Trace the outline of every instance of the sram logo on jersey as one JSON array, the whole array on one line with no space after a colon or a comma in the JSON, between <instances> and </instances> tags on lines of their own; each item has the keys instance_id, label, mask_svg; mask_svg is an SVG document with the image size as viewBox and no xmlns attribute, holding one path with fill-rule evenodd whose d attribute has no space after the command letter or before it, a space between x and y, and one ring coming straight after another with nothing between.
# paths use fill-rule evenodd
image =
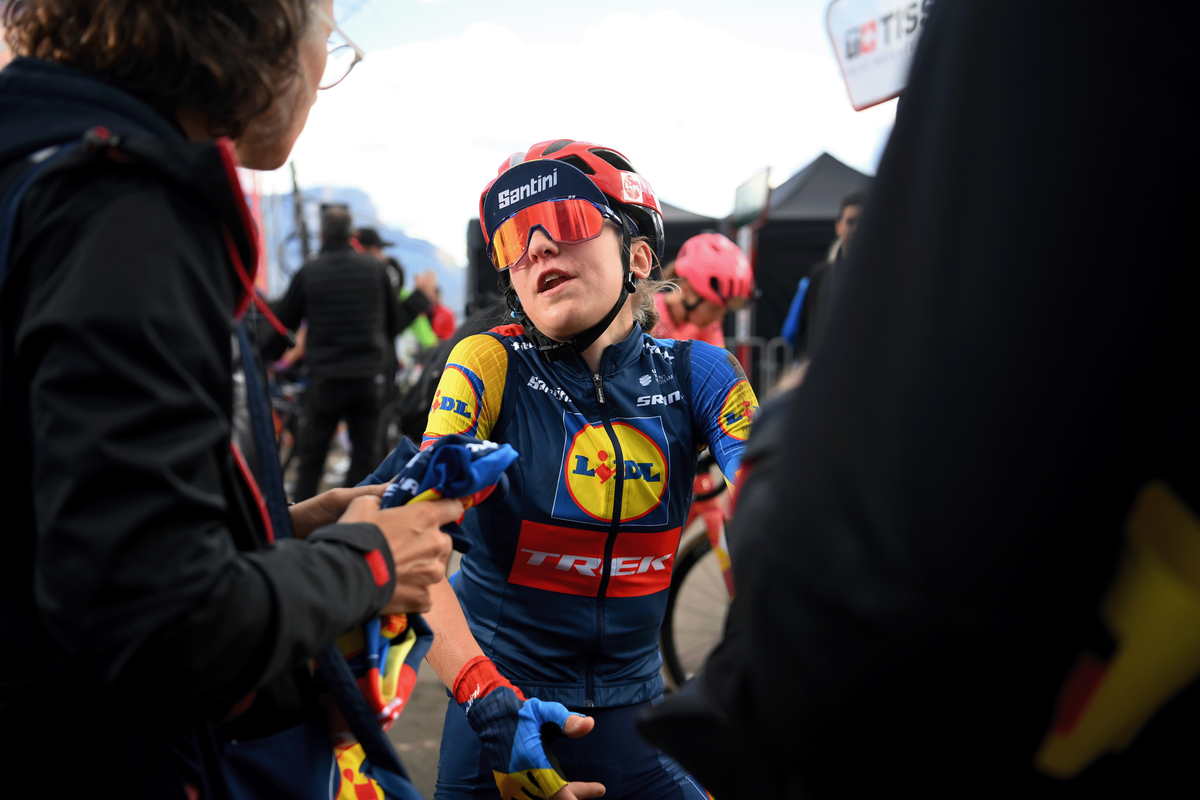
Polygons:
<instances>
[{"instance_id":1,"label":"sram logo on jersey","mask_svg":"<svg viewBox=\"0 0 1200 800\"><path fill-rule=\"evenodd\" d=\"M471 370L456 364L448 364L430 409L428 429L439 436L454 433L474 435L478 427L483 387L482 382Z\"/></svg>"},{"instance_id":2,"label":"sram logo on jersey","mask_svg":"<svg viewBox=\"0 0 1200 800\"><path fill-rule=\"evenodd\" d=\"M521 200L544 191L549 188L558 185L558 172L556 168L551 174L532 178L528 183L512 189L499 191L498 197L498 208L502 209Z\"/></svg>"},{"instance_id":3,"label":"sram logo on jersey","mask_svg":"<svg viewBox=\"0 0 1200 800\"><path fill-rule=\"evenodd\" d=\"M639 526L661 526L668 522L669 484L670 466L668 445L662 421L660 417L618 418L610 422L620 446L620 459L604 425L599 422L588 422L583 415L568 412L563 415L564 433L563 455L551 515L554 519L591 524L610 522L613 518L618 483L622 488L619 518L621 523Z\"/></svg>"},{"instance_id":4,"label":"sram logo on jersey","mask_svg":"<svg viewBox=\"0 0 1200 800\"><path fill-rule=\"evenodd\" d=\"M654 533L620 531L615 542L611 557L606 566L603 555L608 532L585 530L526 521L522 524L516 556L509 577L510 583L561 593L593 597L597 595L604 572L610 574L606 597L634 597L657 593L669 588L674 555L678 547L680 528Z\"/></svg>"},{"instance_id":5,"label":"sram logo on jersey","mask_svg":"<svg viewBox=\"0 0 1200 800\"><path fill-rule=\"evenodd\" d=\"M668 405L672 404L677 401L682 400L682 395L680 391L676 391L664 396L660 394L645 396L641 396L637 398L637 406L641 407L659 404Z\"/></svg>"}]
</instances>

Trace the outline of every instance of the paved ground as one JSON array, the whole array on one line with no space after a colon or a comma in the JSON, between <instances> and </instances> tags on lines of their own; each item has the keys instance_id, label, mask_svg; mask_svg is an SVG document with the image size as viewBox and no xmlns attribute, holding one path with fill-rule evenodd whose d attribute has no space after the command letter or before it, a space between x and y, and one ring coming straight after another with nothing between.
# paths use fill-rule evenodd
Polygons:
<instances>
[{"instance_id":1,"label":"paved ground","mask_svg":"<svg viewBox=\"0 0 1200 800\"><path fill-rule=\"evenodd\" d=\"M449 700L444 686L427 664L423 664L417 684L406 708L389 731L389 735L413 781L415 787L423 797L433 798L436 780L439 749L444 717Z\"/></svg>"}]
</instances>

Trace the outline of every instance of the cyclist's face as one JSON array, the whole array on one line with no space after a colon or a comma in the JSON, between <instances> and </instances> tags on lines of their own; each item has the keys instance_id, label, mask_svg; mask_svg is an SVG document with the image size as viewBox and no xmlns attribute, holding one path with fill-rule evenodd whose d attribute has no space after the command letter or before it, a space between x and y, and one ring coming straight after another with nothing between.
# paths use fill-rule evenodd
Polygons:
<instances>
[{"instance_id":1,"label":"cyclist's face","mask_svg":"<svg viewBox=\"0 0 1200 800\"><path fill-rule=\"evenodd\" d=\"M852 238L856 230L862 207L857 205L849 205L844 208L839 219L835 224L835 231L842 243L842 250L844 255L848 255Z\"/></svg>"},{"instance_id":2,"label":"cyclist's face","mask_svg":"<svg viewBox=\"0 0 1200 800\"><path fill-rule=\"evenodd\" d=\"M304 127L317 95L317 89L325 69L330 28L310 11L310 25L297 44L298 63L296 76L275 99L273 106L252 122L236 142L239 159L245 167L263 170L273 170L284 164ZM330 19L333 13L333 0L319 0L314 6L323 10Z\"/></svg>"},{"instance_id":3,"label":"cyclist's face","mask_svg":"<svg viewBox=\"0 0 1200 800\"><path fill-rule=\"evenodd\" d=\"M690 283L685 279L680 282L680 291L686 308L691 308L687 313L687 321L699 327L706 327L722 319L726 311L726 307L703 298L693 289Z\"/></svg>"},{"instance_id":4,"label":"cyclist's face","mask_svg":"<svg viewBox=\"0 0 1200 800\"><path fill-rule=\"evenodd\" d=\"M576 244L563 244L553 241L540 229L536 229L531 237L527 254L522 263L509 270L513 286L526 313L541 332L553 339L566 341L597 323L607 314L621 291L622 275L620 236L614 225L606 222L600 235L594 239ZM640 270L635 257L635 274Z\"/></svg>"}]
</instances>

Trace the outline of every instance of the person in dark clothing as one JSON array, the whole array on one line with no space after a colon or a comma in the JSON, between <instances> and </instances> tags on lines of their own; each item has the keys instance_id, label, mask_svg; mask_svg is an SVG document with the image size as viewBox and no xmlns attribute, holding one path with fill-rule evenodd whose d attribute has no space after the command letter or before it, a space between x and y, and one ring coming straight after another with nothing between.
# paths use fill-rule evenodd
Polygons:
<instances>
[{"instance_id":1,"label":"person in dark clothing","mask_svg":"<svg viewBox=\"0 0 1200 800\"><path fill-rule=\"evenodd\" d=\"M837 236L826 258L812 267L808 275L800 281L783 327L783 335L792 347L797 360L807 360L824 334L835 285L840 283L840 274L850 250L852 238L866 201L865 192L855 192L843 198L835 226Z\"/></svg>"},{"instance_id":2,"label":"person in dark clothing","mask_svg":"<svg viewBox=\"0 0 1200 800\"><path fill-rule=\"evenodd\" d=\"M715 797L870 797L906 788L932 797L1164 797L1194 783L1194 756L1200 746L1200 665L1178 659L1200 626L1197 543L1200 539L1200 379L1200 281L1192 227L1199 214L1200 71L1190 50L1163 46L1162 31L1200 25L1197 5L1172 1L1114 16L1084 2L965 1L937 3L928 20L818 357L789 403L783 431L748 445L737 512L728 532L737 590L721 641L685 698L666 700L642 726L649 739L689 768ZM1099 700L1135 713L1068 764L1061 744L1100 732ZM1179 603L1174 614L1134 614L1126 592L1158 585ZM1176 678L1117 683L1121 663L1165 663ZM1158 630L1174 652L1142 647L1135 638Z\"/></svg>"},{"instance_id":3,"label":"person in dark clothing","mask_svg":"<svg viewBox=\"0 0 1200 800\"><path fill-rule=\"evenodd\" d=\"M214 0L204 4L138 3L138 25L128 25L128 6L30 1L6 4L2 23L17 58L0 73L0 197L0 280L0 423L4 558L0 560L0 765L40 797L117 796L140 797L210 796L212 749L269 737L319 718L318 694L306 662L340 633L382 612L418 611L428 606L428 585L441 579L451 543L438 527L461 513L456 502L379 511L378 489L337 490L286 509L278 476L277 453L258 449L253 419L270 414L248 324L237 323L250 303L257 252L234 164L272 170L284 162L306 119L324 70L331 3ZM78 722L97 733L81 742L63 729Z\"/></svg>"},{"instance_id":4,"label":"person in dark clothing","mask_svg":"<svg viewBox=\"0 0 1200 800\"><path fill-rule=\"evenodd\" d=\"M345 485L353 486L369 475L379 461L377 430L388 377L383 365L394 362L394 338L432 304L421 284L401 305L379 258L355 251L349 242L354 233L349 212L336 206L323 213L321 224L322 249L319 256L303 265L275 310L282 324L294 328L305 318L308 325L306 352L311 378L306 397L306 423L298 440L298 467L294 498L298 501L314 496L324 469L329 443L339 421L345 418L353 451Z\"/></svg>"},{"instance_id":5,"label":"person in dark clothing","mask_svg":"<svg viewBox=\"0 0 1200 800\"><path fill-rule=\"evenodd\" d=\"M398 260L384 253L384 248L394 246L395 242L389 241L382 238L377 229L370 227L358 228L355 235L364 253L371 256L384 263L384 267L395 294L398 296L400 291L404 284L405 276L403 267Z\"/></svg>"}]
</instances>

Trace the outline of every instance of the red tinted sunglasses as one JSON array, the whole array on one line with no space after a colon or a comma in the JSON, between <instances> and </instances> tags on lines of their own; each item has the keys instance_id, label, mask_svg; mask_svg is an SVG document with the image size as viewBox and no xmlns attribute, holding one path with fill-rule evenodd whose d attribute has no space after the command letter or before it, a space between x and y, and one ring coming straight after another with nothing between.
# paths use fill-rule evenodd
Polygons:
<instances>
[{"instance_id":1,"label":"red tinted sunglasses","mask_svg":"<svg viewBox=\"0 0 1200 800\"><path fill-rule=\"evenodd\" d=\"M497 270L505 270L519 263L527 252L532 232L540 227L553 241L564 244L575 244L595 238L602 232L604 220L612 221L620 228L623 224L622 219L613 210L581 198L549 200L520 210L500 224L493 235L489 250L489 254Z\"/></svg>"}]
</instances>

